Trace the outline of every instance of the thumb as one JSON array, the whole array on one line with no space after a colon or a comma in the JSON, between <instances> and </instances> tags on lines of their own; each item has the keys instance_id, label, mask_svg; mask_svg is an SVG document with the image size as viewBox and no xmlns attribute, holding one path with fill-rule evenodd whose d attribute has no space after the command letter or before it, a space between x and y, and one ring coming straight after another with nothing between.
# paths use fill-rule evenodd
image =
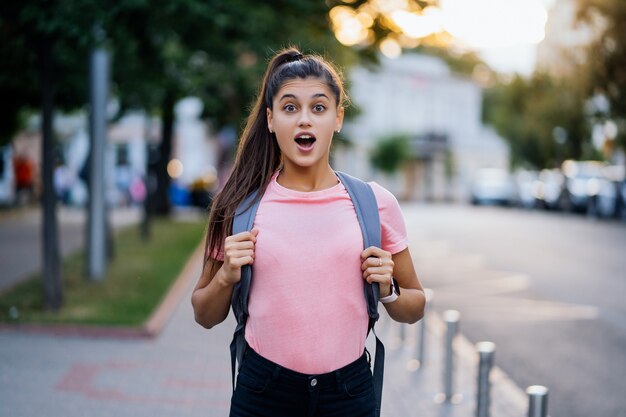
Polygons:
<instances>
[{"instance_id":1,"label":"thumb","mask_svg":"<svg viewBox=\"0 0 626 417\"><path fill-rule=\"evenodd\" d=\"M256 227L254 227L251 231L252 234L254 234L252 235L256 237L258 235L259 231L260 230Z\"/></svg>"}]
</instances>

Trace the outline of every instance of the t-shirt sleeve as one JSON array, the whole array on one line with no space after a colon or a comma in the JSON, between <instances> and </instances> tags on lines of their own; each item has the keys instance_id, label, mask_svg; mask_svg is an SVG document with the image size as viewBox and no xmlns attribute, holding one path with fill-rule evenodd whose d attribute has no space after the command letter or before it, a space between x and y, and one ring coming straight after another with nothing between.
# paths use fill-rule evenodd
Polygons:
<instances>
[{"instance_id":1,"label":"t-shirt sleeve","mask_svg":"<svg viewBox=\"0 0 626 417\"><path fill-rule=\"evenodd\" d=\"M408 236L405 221L399 204L395 196L386 189L375 182L370 182L378 204L381 223L381 243L382 249L394 254L398 253L407 248L408 244Z\"/></svg>"}]
</instances>

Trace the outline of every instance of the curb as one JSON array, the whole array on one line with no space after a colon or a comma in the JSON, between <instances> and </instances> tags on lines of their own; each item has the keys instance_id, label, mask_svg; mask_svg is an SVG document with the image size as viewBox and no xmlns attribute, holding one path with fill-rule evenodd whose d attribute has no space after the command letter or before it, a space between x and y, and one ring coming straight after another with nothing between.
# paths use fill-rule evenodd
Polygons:
<instances>
[{"instance_id":1,"label":"curb","mask_svg":"<svg viewBox=\"0 0 626 417\"><path fill-rule=\"evenodd\" d=\"M186 294L189 287L196 277L195 272L198 260L201 256L204 249L204 243L200 243L188 258L177 278L170 287L162 300L143 325L139 326L103 326L81 325L70 325L10 324L4 323L0 324L0 332L15 332L31 334L39 334L63 337L102 338L121 339L147 339L154 338L159 335Z\"/></svg>"}]
</instances>

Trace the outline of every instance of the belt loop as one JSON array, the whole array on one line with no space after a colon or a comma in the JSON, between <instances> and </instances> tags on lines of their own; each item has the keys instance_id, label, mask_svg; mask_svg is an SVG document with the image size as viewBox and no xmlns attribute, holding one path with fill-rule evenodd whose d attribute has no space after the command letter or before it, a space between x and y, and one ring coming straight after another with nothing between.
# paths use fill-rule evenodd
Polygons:
<instances>
[{"instance_id":1,"label":"belt loop","mask_svg":"<svg viewBox=\"0 0 626 417\"><path fill-rule=\"evenodd\" d=\"M342 375L342 374L340 370L336 370L335 373L336 382L338 391L340 390L343 382Z\"/></svg>"},{"instance_id":2,"label":"belt loop","mask_svg":"<svg viewBox=\"0 0 626 417\"><path fill-rule=\"evenodd\" d=\"M282 370L282 367L279 365L275 365L275 367L272 374L272 378L271 381L273 382L277 380Z\"/></svg>"}]
</instances>

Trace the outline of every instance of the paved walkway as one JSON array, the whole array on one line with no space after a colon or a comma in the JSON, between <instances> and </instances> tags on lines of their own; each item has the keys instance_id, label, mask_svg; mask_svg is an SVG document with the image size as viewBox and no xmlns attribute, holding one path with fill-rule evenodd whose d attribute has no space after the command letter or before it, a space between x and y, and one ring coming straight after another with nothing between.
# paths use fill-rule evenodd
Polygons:
<instances>
[{"instance_id":1,"label":"paved walkway","mask_svg":"<svg viewBox=\"0 0 626 417\"><path fill-rule=\"evenodd\" d=\"M45 416L50 417L85 417L134 416L167 417L174 416L227 417L231 390L229 355L228 347L234 326L232 317L214 329L205 330L195 324L189 298L192 285L199 273L200 263L197 250L190 266L179 280L185 280L187 288L160 334L154 338L115 339L109 338L63 337L3 330L0 333L0 415L15 417ZM463 337L458 337L454 345L457 353L455 385L463 400L457 405L437 404L434 399L443 389L442 353L443 325L436 313L430 312L427 317L426 359L421 369L415 370L416 341L419 325L405 327L402 342L400 326L386 318L376 327L387 348L383 413L385 417L419 416L424 417L470 417L475 415L476 355L472 346ZM497 369L492 375L493 385L491 415L495 417L522 417L526 415L526 399L524 393Z\"/></svg>"},{"instance_id":2,"label":"paved walkway","mask_svg":"<svg viewBox=\"0 0 626 417\"><path fill-rule=\"evenodd\" d=\"M18 209L0 210L0 291L7 289L25 279L40 271L42 267L42 213L40 207L26 207ZM62 256L67 256L83 246L86 236L86 210L82 208L75 208L58 205L57 210L60 252ZM122 227L138 222L141 217L141 209L137 207L111 209L110 220L114 228Z\"/></svg>"}]
</instances>

